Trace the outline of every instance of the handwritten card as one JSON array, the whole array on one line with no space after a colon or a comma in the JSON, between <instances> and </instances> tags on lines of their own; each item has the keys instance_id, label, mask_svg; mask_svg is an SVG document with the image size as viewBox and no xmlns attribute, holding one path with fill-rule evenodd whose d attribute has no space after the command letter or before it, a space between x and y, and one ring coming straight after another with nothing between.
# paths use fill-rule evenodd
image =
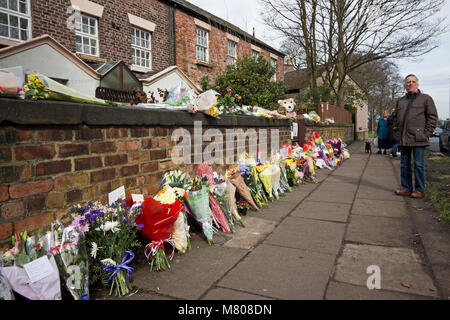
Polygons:
<instances>
[{"instance_id":1,"label":"handwritten card","mask_svg":"<svg viewBox=\"0 0 450 320\"><path fill-rule=\"evenodd\" d=\"M111 205L120 198L123 199L125 199L126 193L125 195L125 190L124 186L122 186L114 190L108 194L109 205Z\"/></svg>"},{"instance_id":2,"label":"handwritten card","mask_svg":"<svg viewBox=\"0 0 450 320\"><path fill-rule=\"evenodd\" d=\"M31 283L33 283L41 280L51 275L54 271L47 256L42 256L44 257L39 258L28 263L23 265L23 267L27 274L30 279Z\"/></svg>"}]
</instances>

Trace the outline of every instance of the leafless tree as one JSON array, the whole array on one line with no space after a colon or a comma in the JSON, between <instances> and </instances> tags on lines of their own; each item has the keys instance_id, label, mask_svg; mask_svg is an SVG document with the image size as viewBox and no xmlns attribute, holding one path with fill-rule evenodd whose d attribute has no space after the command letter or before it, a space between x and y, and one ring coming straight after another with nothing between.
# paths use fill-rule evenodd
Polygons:
<instances>
[{"instance_id":1,"label":"leafless tree","mask_svg":"<svg viewBox=\"0 0 450 320\"><path fill-rule=\"evenodd\" d=\"M447 31L444 18L436 16L446 0L259 0L265 9L261 14L264 21L271 27L282 35L291 45L301 47L305 54L305 64L309 71L311 92L315 90L317 76L317 66L322 65L326 66L326 73L325 80L337 98L338 105L343 107L345 100L345 77L358 68L372 61L388 58L418 57L438 47L437 36Z\"/></svg>"}]
</instances>

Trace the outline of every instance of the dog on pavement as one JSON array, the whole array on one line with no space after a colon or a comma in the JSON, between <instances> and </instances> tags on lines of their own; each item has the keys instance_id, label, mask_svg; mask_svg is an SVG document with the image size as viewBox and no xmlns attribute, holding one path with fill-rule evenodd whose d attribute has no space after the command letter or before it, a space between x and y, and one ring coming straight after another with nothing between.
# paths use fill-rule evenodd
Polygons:
<instances>
[{"instance_id":1,"label":"dog on pavement","mask_svg":"<svg viewBox=\"0 0 450 320\"><path fill-rule=\"evenodd\" d=\"M371 155L372 151L371 147L371 143L370 141L366 141L365 144L365 151L366 153L370 153Z\"/></svg>"}]
</instances>

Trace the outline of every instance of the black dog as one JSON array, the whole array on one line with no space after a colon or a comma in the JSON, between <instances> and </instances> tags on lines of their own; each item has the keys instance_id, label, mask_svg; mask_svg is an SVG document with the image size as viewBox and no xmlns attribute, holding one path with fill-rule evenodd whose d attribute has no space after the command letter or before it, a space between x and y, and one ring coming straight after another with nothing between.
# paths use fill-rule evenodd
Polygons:
<instances>
[{"instance_id":1,"label":"black dog","mask_svg":"<svg viewBox=\"0 0 450 320\"><path fill-rule=\"evenodd\" d=\"M365 144L365 152L368 153L372 153L371 146L371 145L370 141L366 141Z\"/></svg>"}]
</instances>

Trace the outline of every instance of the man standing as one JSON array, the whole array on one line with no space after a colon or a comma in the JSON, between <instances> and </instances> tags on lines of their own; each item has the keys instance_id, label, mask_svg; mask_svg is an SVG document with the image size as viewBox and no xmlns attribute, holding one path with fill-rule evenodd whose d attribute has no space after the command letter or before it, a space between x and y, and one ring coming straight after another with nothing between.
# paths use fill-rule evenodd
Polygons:
<instances>
[{"instance_id":1,"label":"man standing","mask_svg":"<svg viewBox=\"0 0 450 320\"><path fill-rule=\"evenodd\" d=\"M432 135L437 123L438 117L436 108L432 98L428 95L421 92L418 88L418 79L415 75L411 74L405 78L404 87L407 92L405 96L401 97L397 102L396 108L392 115L394 138L399 144L401 155L401 182L402 188L394 192L401 196L410 196L413 198L423 198L425 190L425 148L430 145L428 139ZM411 160L413 153L414 159L414 167L415 189L413 193Z\"/></svg>"}]
</instances>

